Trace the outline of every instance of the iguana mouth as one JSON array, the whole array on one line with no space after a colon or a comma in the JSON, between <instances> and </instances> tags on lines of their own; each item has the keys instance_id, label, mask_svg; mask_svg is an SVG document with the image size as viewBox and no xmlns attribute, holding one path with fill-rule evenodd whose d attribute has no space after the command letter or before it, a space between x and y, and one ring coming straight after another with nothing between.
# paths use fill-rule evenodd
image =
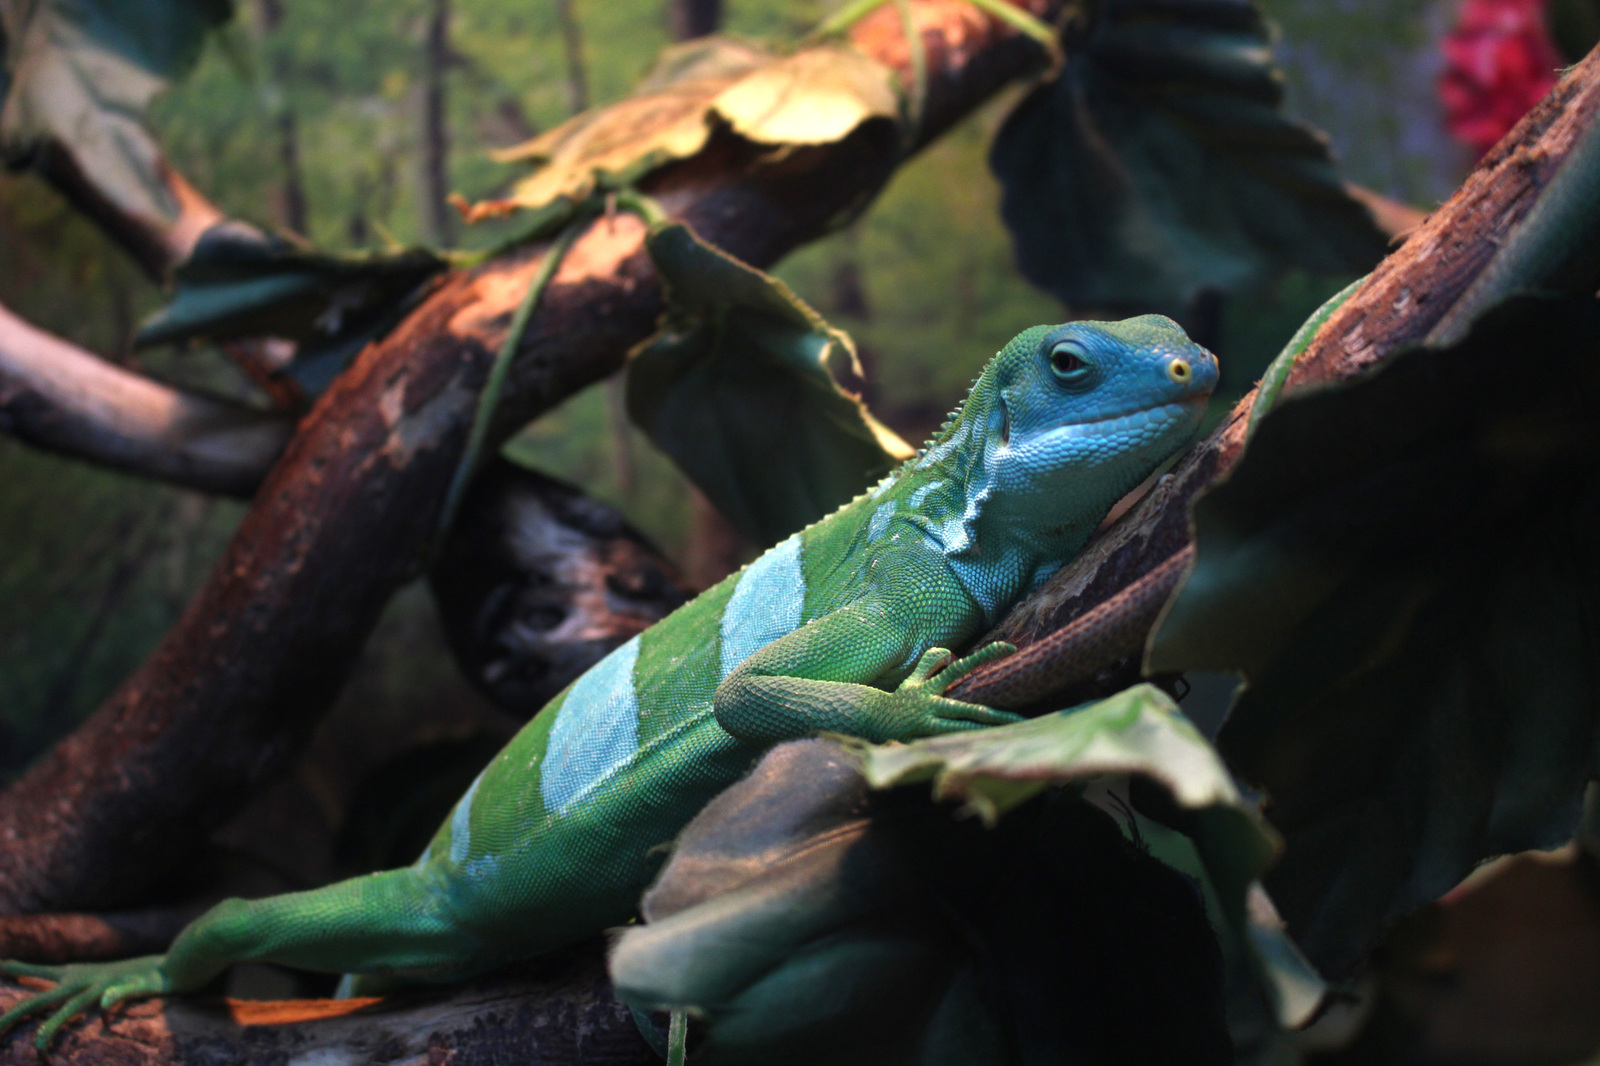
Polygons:
<instances>
[{"instance_id":1,"label":"iguana mouth","mask_svg":"<svg viewBox=\"0 0 1600 1066\"><path fill-rule=\"evenodd\" d=\"M1162 425L1181 419L1185 415L1204 408L1209 396L1198 396L1136 409L1099 418L1070 423L1058 427L1051 433L1069 436L1091 435L1098 436L1113 433L1122 428L1133 429L1137 426Z\"/></svg>"}]
</instances>

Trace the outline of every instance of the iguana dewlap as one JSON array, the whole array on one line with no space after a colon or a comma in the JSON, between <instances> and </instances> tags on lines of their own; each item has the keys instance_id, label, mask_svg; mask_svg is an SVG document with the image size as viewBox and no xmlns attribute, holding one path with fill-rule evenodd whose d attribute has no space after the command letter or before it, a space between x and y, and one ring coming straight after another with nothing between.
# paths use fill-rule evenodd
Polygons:
<instances>
[{"instance_id":1,"label":"iguana dewlap","mask_svg":"<svg viewBox=\"0 0 1600 1066\"><path fill-rule=\"evenodd\" d=\"M742 776L772 743L828 730L882 742L1009 722L1016 717L942 696L971 667L1010 650L994 644L953 665L944 649L967 643L1082 547L1110 507L1193 436L1217 378L1216 360L1165 317L1145 316L1116 323L1073 323L1025 330L988 364L958 411L922 453L840 510L784 541L602 660L536 715L476 779L416 864L296 894L219 904L185 929L165 956L59 968L0 963L4 972L47 977L61 982L0 1018L0 1031L27 1015L56 1009L37 1037L42 1047L71 1015L93 1004L196 988L236 960L260 959L317 970L447 981L557 948L628 920L676 832L712 797Z\"/></svg>"}]
</instances>

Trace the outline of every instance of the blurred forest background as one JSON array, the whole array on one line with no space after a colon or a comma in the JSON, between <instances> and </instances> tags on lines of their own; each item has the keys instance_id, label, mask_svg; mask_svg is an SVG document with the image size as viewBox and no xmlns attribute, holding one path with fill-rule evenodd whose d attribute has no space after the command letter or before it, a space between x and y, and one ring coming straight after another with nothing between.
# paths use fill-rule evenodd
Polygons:
<instances>
[{"instance_id":1,"label":"blurred forest background","mask_svg":"<svg viewBox=\"0 0 1600 1066\"><path fill-rule=\"evenodd\" d=\"M688 3L665 0L241 0L238 18L209 45L197 71L157 104L155 130L177 168L228 214L341 251L414 243L481 249L509 234L492 223L465 228L444 200L453 191L475 201L501 193L525 168L493 162L491 150L521 142L585 107L621 96L684 26ZM90 712L156 645L215 560L245 505L104 471L0 438L0 762L6 779ZM906 166L856 225L787 259L776 272L861 346L872 409L910 440L924 438L987 358L1024 325L1064 318L1063 308L1020 278L996 207L1000 191L984 160L994 129L1017 98L1014 89ZM248 841L289 888L337 873L336 834L352 802L380 804L396 758L421 743L457 742L470 769L516 725L471 690L452 664L425 591L415 584L393 602L353 681L296 775L253 807L230 835ZM1262 0L1281 31L1278 56L1290 82L1290 111L1329 133L1349 180L1427 210L1455 188L1473 155L1446 135L1436 93L1441 39L1456 15L1452 0ZM132 353L131 336L163 294L119 251L36 178L0 176L0 301L43 328L153 374L242 398L260 395L228 362L201 352ZM705 553L706 514L680 475L625 422L617 389L591 388L511 442L533 464L616 504L700 584L715 579L728 556ZM1288 275L1265 289L1199 309L1226 376L1215 414L1225 411L1312 307L1349 279ZM835 5L818 0L724 0L721 32L794 41ZM293 831L258 834L261 818Z\"/></svg>"}]
</instances>

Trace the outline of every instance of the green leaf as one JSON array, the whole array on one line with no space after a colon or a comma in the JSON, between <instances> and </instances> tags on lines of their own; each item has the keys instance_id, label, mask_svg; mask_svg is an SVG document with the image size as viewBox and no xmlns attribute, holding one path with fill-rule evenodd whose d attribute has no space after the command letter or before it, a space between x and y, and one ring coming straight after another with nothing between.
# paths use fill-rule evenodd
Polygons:
<instances>
[{"instance_id":1,"label":"green leaf","mask_svg":"<svg viewBox=\"0 0 1600 1066\"><path fill-rule=\"evenodd\" d=\"M854 364L854 349L846 335L830 327L781 282L705 244L681 223L655 229L646 244L666 283L669 308L662 330L633 355L628 371L627 402L631 417L680 467L735 526L755 543L767 545L828 514L883 476L913 451L838 385L835 375Z\"/></svg>"},{"instance_id":2,"label":"green leaf","mask_svg":"<svg viewBox=\"0 0 1600 1066\"><path fill-rule=\"evenodd\" d=\"M576 117L530 141L497 154L499 160L535 162L540 169L516 185L509 202L527 209L546 209L564 203L572 210L596 193L631 186L662 165L698 154L720 123L750 141L779 148L839 141L869 119L897 117L897 105L889 69L843 46L817 46L786 57L774 57L751 46L724 38L709 37L669 48L630 96Z\"/></svg>"},{"instance_id":3,"label":"green leaf","mask_svg":"<svg viewBox=\"0 0 1600 1066\"><path fill-rule=\"evenodd\" d=\"M1346 973L1393 919L1451 889L1485 856L1561 844L1573 834L1584 784L1595 774L1600 685L1600 563L1591 548L1600 520L1600 357L1600 306L1585 298L1517 299L1487 315L1455 346L1402 353L1362 380L1288 399L1264 418L1240 465L1194 509L1198 562L1153 639L1148 665L1156 671L1211 669L1240 672L1248 680L1221 732L1218 745L1240 779L1267 791L1269 816L1287 842L1285 857L1268 882L1296 938L1324 971Z\"/></svg>"},{"instance_id":4,"label":"green leaf","mask_svg":"<svg viewBox=\"0 0 1600 1066\"><path fill-rule=\"evenodd\" d=\"M1270 29L1250 0L1098 0L1085 32L1069 40L1069 60L1061 76L1031 93L1009 117L995 140L990 163L1004 186L1002 214L1014 237L1024 275L1071 306L1181 313L1202 290L1237 291L1274 277L1291 267L1330 273L1364 273L1384 255L1387 242L1364 207L1346 195L1323 136L1281 113L1282 78L1272 62Z\"/></svg>"},{"instance_id":5,"label":"green leaf","mask_svg":"<svg viewBox=\"0 0 1600 1066\"><path fill-rule=\"evenodd\" d=\"M28 165L39 151L53 144L70 153L78 170L126 214L147 218L174 219L180 211L162 179L160 152L143 125L147 105L170 81L187 73L197 58L206 32L225 23L232 15L232 0L0 0L0 160L12 168Z\"/></svg>"},{"instance_id":6,"label":"green leaf","mask_svg":"<svg viewBox=\"0 0 1600 1066\"><path fill-rule=\"evenodd\" d=\"M213 342L243 337L271 336L295 340L300 347L287 372L312 392L322 390L363 345L389 327L397 312L428 278L447 266L445 261L427 250L412 249L396 253L339 256L311 251L233 222L212 227L199 239L191 256L174 270L174 300L144 323L135 341L140 347L199 339Z\"/></svg>"},{"instance_id":7,"label":"green leaf","mask_svg":"<svg viewBox=\"0 0 1600 1066\"><path fill-rule=\"evenodd\" d=\"M1234 789L1214 754L1159 691L1144 685L1099 704L1017 725L904 745L871 746L843 739L803 741L774 748L748 779L719 796L688 826L642 908L649 924L625 932L610 963L620 995L639 1006L691 1008L710 1020L702 1061L925 1063L1232 1061L1222 1002L1223 961L1213 923L1224 931L1231 955L1255 952L1239 935L1246 904L1236 876L1253 877L1272 853L1272 836ZM1157 843L1132 842L1105 811L1079 798L1079 790L1130 774L1161 774L1168 821L1187 823ZM1286 976L1268 987L1303 991L1316 985L1287 945L1262 926ZM917 784L931 781L939 797L991 800L995 825L957 816ZM1140 819L1144 835L1164 831L1157 822Z\"/></svg>"}]
</instances>

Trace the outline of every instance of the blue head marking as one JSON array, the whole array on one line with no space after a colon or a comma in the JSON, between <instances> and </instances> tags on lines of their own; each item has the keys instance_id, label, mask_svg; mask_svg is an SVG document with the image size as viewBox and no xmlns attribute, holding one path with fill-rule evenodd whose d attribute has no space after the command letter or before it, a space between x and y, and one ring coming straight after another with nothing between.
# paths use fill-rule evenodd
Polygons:
<instances>
[{"instance_id":1,"label":"blue head marking","mask_svg":"<svg viewBox=\"0 0 1600 1066\"><path fill-rule=\"evenodd\" d=\"M1030 330L1018 336L991 365L992 382L985 392L994 401L987 418L984 463L999 487L1008 492L1068 490L1082 492L1089 484L1119 495L1135 485L1197 430L1219 373L1214 355L1191 341L1176 323L1162 316L1148 315L1119 322L1077 322Z\"/></svg>"},{"instance_id":2,"label":"blue head marking","mask_svg":"<svg viewBox=\"0 0 1600 1066\"><path fill-rule=\"evenodd\" d=\"M1078 322L1033 328L1018 335L985 367L963 407L911 466L923 471L924 503L912 505L917 524L935 541L985 610L997 609L1014 579L1035 580L1081 548L1108 509L1170 456L1198 429L1218 374L1215 356L1195 343L1169 318L1149 314L1119 322Z\"/></svg>"}]
</instances>

